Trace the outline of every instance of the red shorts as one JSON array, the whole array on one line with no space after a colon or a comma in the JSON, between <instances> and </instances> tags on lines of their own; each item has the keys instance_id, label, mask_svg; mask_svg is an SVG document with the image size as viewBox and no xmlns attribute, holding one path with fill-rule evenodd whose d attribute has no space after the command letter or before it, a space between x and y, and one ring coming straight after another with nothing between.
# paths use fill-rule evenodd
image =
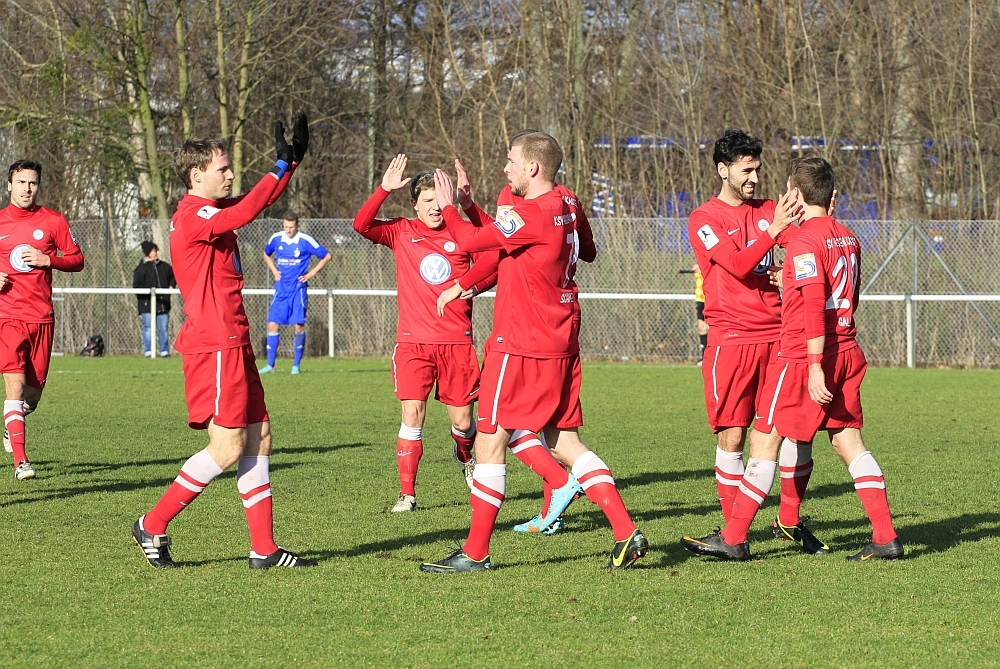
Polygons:
<instances>
[{"instance_id":1,"label":"red shorts","mask_svg":"<svg viewBox=\"0 0 1000 669\"><path fill-rule=\"evenodd\" d=\"M826 387L834 397L829 404L821 405L811 399L808 389L808 364L804 362L790 362L777 358L769 368L764 396L764 406L754 426L759 432L770 433L774 427L780 436L801 441L811 441L819 429L863 428L863 417L860 388L868 365L860 347L855 347L831 357L825 357L823 364Z\"/></svg>"},{"instance_id":2,"label":"red shorts","mask_svg":"<svg viewBox=\"0 0 1000 669\"><path fill-rule=\"evenodd\" d=\"M36 388L44 388L51 356L54 327L52 323L31 323L13 319L0 319L0 372L14 374L23 373L26 377L26 385Z\"/></svg>"},{"instance_id":3,"label":"red shorts","mask_svg":"<svg viewBox=\"0 0 1000 669\"><path fill-rule=\"evenodd\" d=\"M392 357L392 374L394 390L398 399L426 401L436 380L435 399L449 406L464 407L475 401L479 393L480 375L479 363L473 344L420 344L403 342L395 345Z\"/></svg>"},{"instance_id":4,"label":"red shorts","mask_svg":"<svg viewBox=\"0 0 1000 669\"><path fill-rule=\"evenodd\" d=\"M244 428L249 425L269 420L264 399L264 392L256 365L252 348L248 345L209 353L182 354L186 399L189 412L189 426L195 429L207 429L209 420L213 419L216 425L227 428Z\"/></svg>"},{"instance_id":5,"label":"red shorts","mask_svg":"<svg viewBox=\"0 0 1000 669\"><path fill-rule=\"evenodd\" d=\"M580 392L582 377L579 354L564 358L544 359L530 358L499 352L491 352L485 355L477 420L477 430L489 434L495 434L498 426L509 431L520 429L538 432L547 424L563 430L583 426Z\"/></svg>"},{"instance_id":6,"label":"red shorts","mask_svg":"<svg viewBox=\"0 0 1000 669\"><path fill-rule=\"evenodd\" d=\"M716 433L728 427L748 427L753 423L755 411L759 404L769 361L776 354L777 346L773 343L707 346L702 366L708 422Z\"/></svg>"}]
</instances>

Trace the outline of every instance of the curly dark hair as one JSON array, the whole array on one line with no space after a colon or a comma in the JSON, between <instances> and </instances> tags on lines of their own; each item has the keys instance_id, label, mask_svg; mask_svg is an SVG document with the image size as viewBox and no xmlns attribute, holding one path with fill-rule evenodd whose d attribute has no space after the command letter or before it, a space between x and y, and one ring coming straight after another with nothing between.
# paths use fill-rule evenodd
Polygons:
<instances>
[{"instance_id":1,"label":"curly dark hair","mask_svg":"<svg viewBox=\"0 0 1000 669\"><path fill-rule=\"evenodd\" d=\"M713 161L716 165L721 162L728 166L733 164L743 157L759 158L762 151L762 140L738 129L731 129L726 131L722 137L715 141L713 156Z\"/></svg>"}]
</instances>

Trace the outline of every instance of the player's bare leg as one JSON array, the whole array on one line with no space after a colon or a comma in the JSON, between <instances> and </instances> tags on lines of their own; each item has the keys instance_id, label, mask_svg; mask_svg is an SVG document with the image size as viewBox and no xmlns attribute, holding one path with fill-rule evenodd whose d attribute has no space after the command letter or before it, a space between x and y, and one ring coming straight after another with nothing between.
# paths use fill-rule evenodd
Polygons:
<instances>
[{"instance_id":1,"label":"player's bare leg","mask_svg":"<svg viewBox=\"0 0 1000 669\"><path fill-rule=\"evenodd\" d=\"M9 441L13 457L14 473L16 479L21 480L35 477L35 473L26 455L26 440L24 398L26 386L24 373L4 373L3 378L5 391L4 416L5 435Z\"/></svg>"},{"instance_id":2,"label":"player's bare leg","mask_svg":"<svg viewBox=\"0 0 1000 669\"><path fill-rule=\"evenodd\" d=\"M505 456L511 433L498 426L494 434L478 432L475 444L476 464L474 470L474 479L470 497L472 516L468 538L463 546L441 560L421 564L421 571L440 573L454 573L489 569L491 565L489 558L489 544L500 508L505 498L506 484L506 469Z\"/></svg>"},{"instance_id":3,"label":"player's bare leg","mask_svg":"<svg viewBox=\"0 0 1000 669\"><path fill-rule=\"evenodd\" d=\"M648 551L648 542L642 533L635 526L620 496L608 466L581 441L577 429L560 429L547 425L544 431L546 440L554 456L568 466L590 500L599 506L611 524L616 542L608 566L609 570L627 568Z\"/></svg>"},{"instance_id":4,"label":"player's bare leg","mask_svg":"<svg viewBox=\"0 0 1000 669\"><path fill-rule=\"evenodd\" d=\"M267 327L266 352L266 357L267 361L265 366L259 369L259 373L269 373L275 371L276 357L280 342L280 325L274 322L268 322Z\"/></svg>"},{"instance_id":5,"label":"player's bare leg","mask_svg":"<svg viewBox=\"0 0 1000 669\"><path fill-rule=\"evenodd\" d=\"M418 466L423 453L422 438L422 429L426 416L426 402L418 400L402 400L402 420L396 444L397 467L400 484L400 492L398 500L392 509L393 513L416 511L417 507L415 488Z\"/></svg>"},{"instance_id":6,"label":"player's bare leg","mask_svg":"<svg viewBox=\"0 0 1000 669\"><path fill-rule=\"evenodd\" d=\"M834 450L847 466L854 481L855 488L873 528L872 541L858 553L847 557L850 561L866 561L873 558L890 559L897 559L903 556L903 547L893 526L887 498L883 473L875 459L865 446L859 429L853 428L828 430Z\"/></svg>"},{"instance_id":7,"label":"player's bare leg","mask_svg":"<svg viewBox=\"0 0 1000 669\"><path fill-rule=\"evenodd\" d=\"M718 495L725 523L729 522L731 510L744 472L743 451L746 438L746 427L721 427L717 433L717 447L715 467Z\"/></svg>"},{"instance_id":8,"label":"player's bare leg","mask_svg":"<svg viewBox=\"0 0 1000 669\"><path fill-rule=\"evenodd\" d=\"M462 467L463 474L471 491L473 484L474 467L476 462L472 452L476 433L475 422L473 418L473 403L463 406L445 405L451 422L451 435L455 442L454 455L456 459Z\"/></svg>"}]
</instances>

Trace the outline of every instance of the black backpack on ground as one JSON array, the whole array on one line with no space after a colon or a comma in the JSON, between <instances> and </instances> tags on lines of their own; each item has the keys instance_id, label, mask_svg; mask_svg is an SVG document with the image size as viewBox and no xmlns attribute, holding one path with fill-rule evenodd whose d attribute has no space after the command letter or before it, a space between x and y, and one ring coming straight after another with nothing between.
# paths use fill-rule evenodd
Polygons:
<instances>
[{"instance_id":1,"label":"black backpack on ground","mask_svg":"<svg viewBox=\"0 0 1000 669\"><path fill-rule=\"evenodd\" d=\"M94 357L103 356L105 348L102 334L98 333L91 336L86 340L85 345L80 354L82 357Z\"/></svg>"}]
</instances>

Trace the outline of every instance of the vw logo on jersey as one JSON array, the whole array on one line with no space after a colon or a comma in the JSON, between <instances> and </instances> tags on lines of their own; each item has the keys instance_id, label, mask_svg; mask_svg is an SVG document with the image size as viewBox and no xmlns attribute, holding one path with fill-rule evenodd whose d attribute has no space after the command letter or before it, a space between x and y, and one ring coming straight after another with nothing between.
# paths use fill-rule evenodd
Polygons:
<instances>
[{"instance_id":1,"label":"vw logo on jersey","mask_svg":"<svg viewBox=\"0 0 1000 669\"><path fill-rule=\"evenodd\" d=\"M241 258L238 249L235 249L233 255L233 262L234 268L237 274L243 275Z\"/></svg>"},{"instance_id":2,"label":"vw logo on jersey","mask_svg":"<svg viewBox=\"0 0 1000 669\"><path fill-rule=\"evenodd\" d=\"M767 274L768 269L773 265L773 250L769 250L762 260L760 262L753 270L754 274L762 275ZM756 238L746 243L747 248L756 242Z\"/></svg>"},{"instance_id":3,"label":"vw logo on jersey","mask_svg":"<svg viewBox=\"0 0 1000 669\"><path fill-rule=\"evenodd\" d=\"M20 272L30 272L33 268L28 265L22 258L22 251L31 247L27 244L22 244L15 247L11 252L9 258L10 265L16 270Z\"/></svg>"},{"instance_id":4,"label":"vw logo on jersey","mask_svg":"<svg viewBox=\"0 0 1000 669\"><path fill-rule=\"evenodd\" d=\"M438 285L446 281L451 274L451 267L449 261L442 255L435 253L426 256L421 262L419 267L422 278L431 285Z\"/></svg>"}]
</instances>

